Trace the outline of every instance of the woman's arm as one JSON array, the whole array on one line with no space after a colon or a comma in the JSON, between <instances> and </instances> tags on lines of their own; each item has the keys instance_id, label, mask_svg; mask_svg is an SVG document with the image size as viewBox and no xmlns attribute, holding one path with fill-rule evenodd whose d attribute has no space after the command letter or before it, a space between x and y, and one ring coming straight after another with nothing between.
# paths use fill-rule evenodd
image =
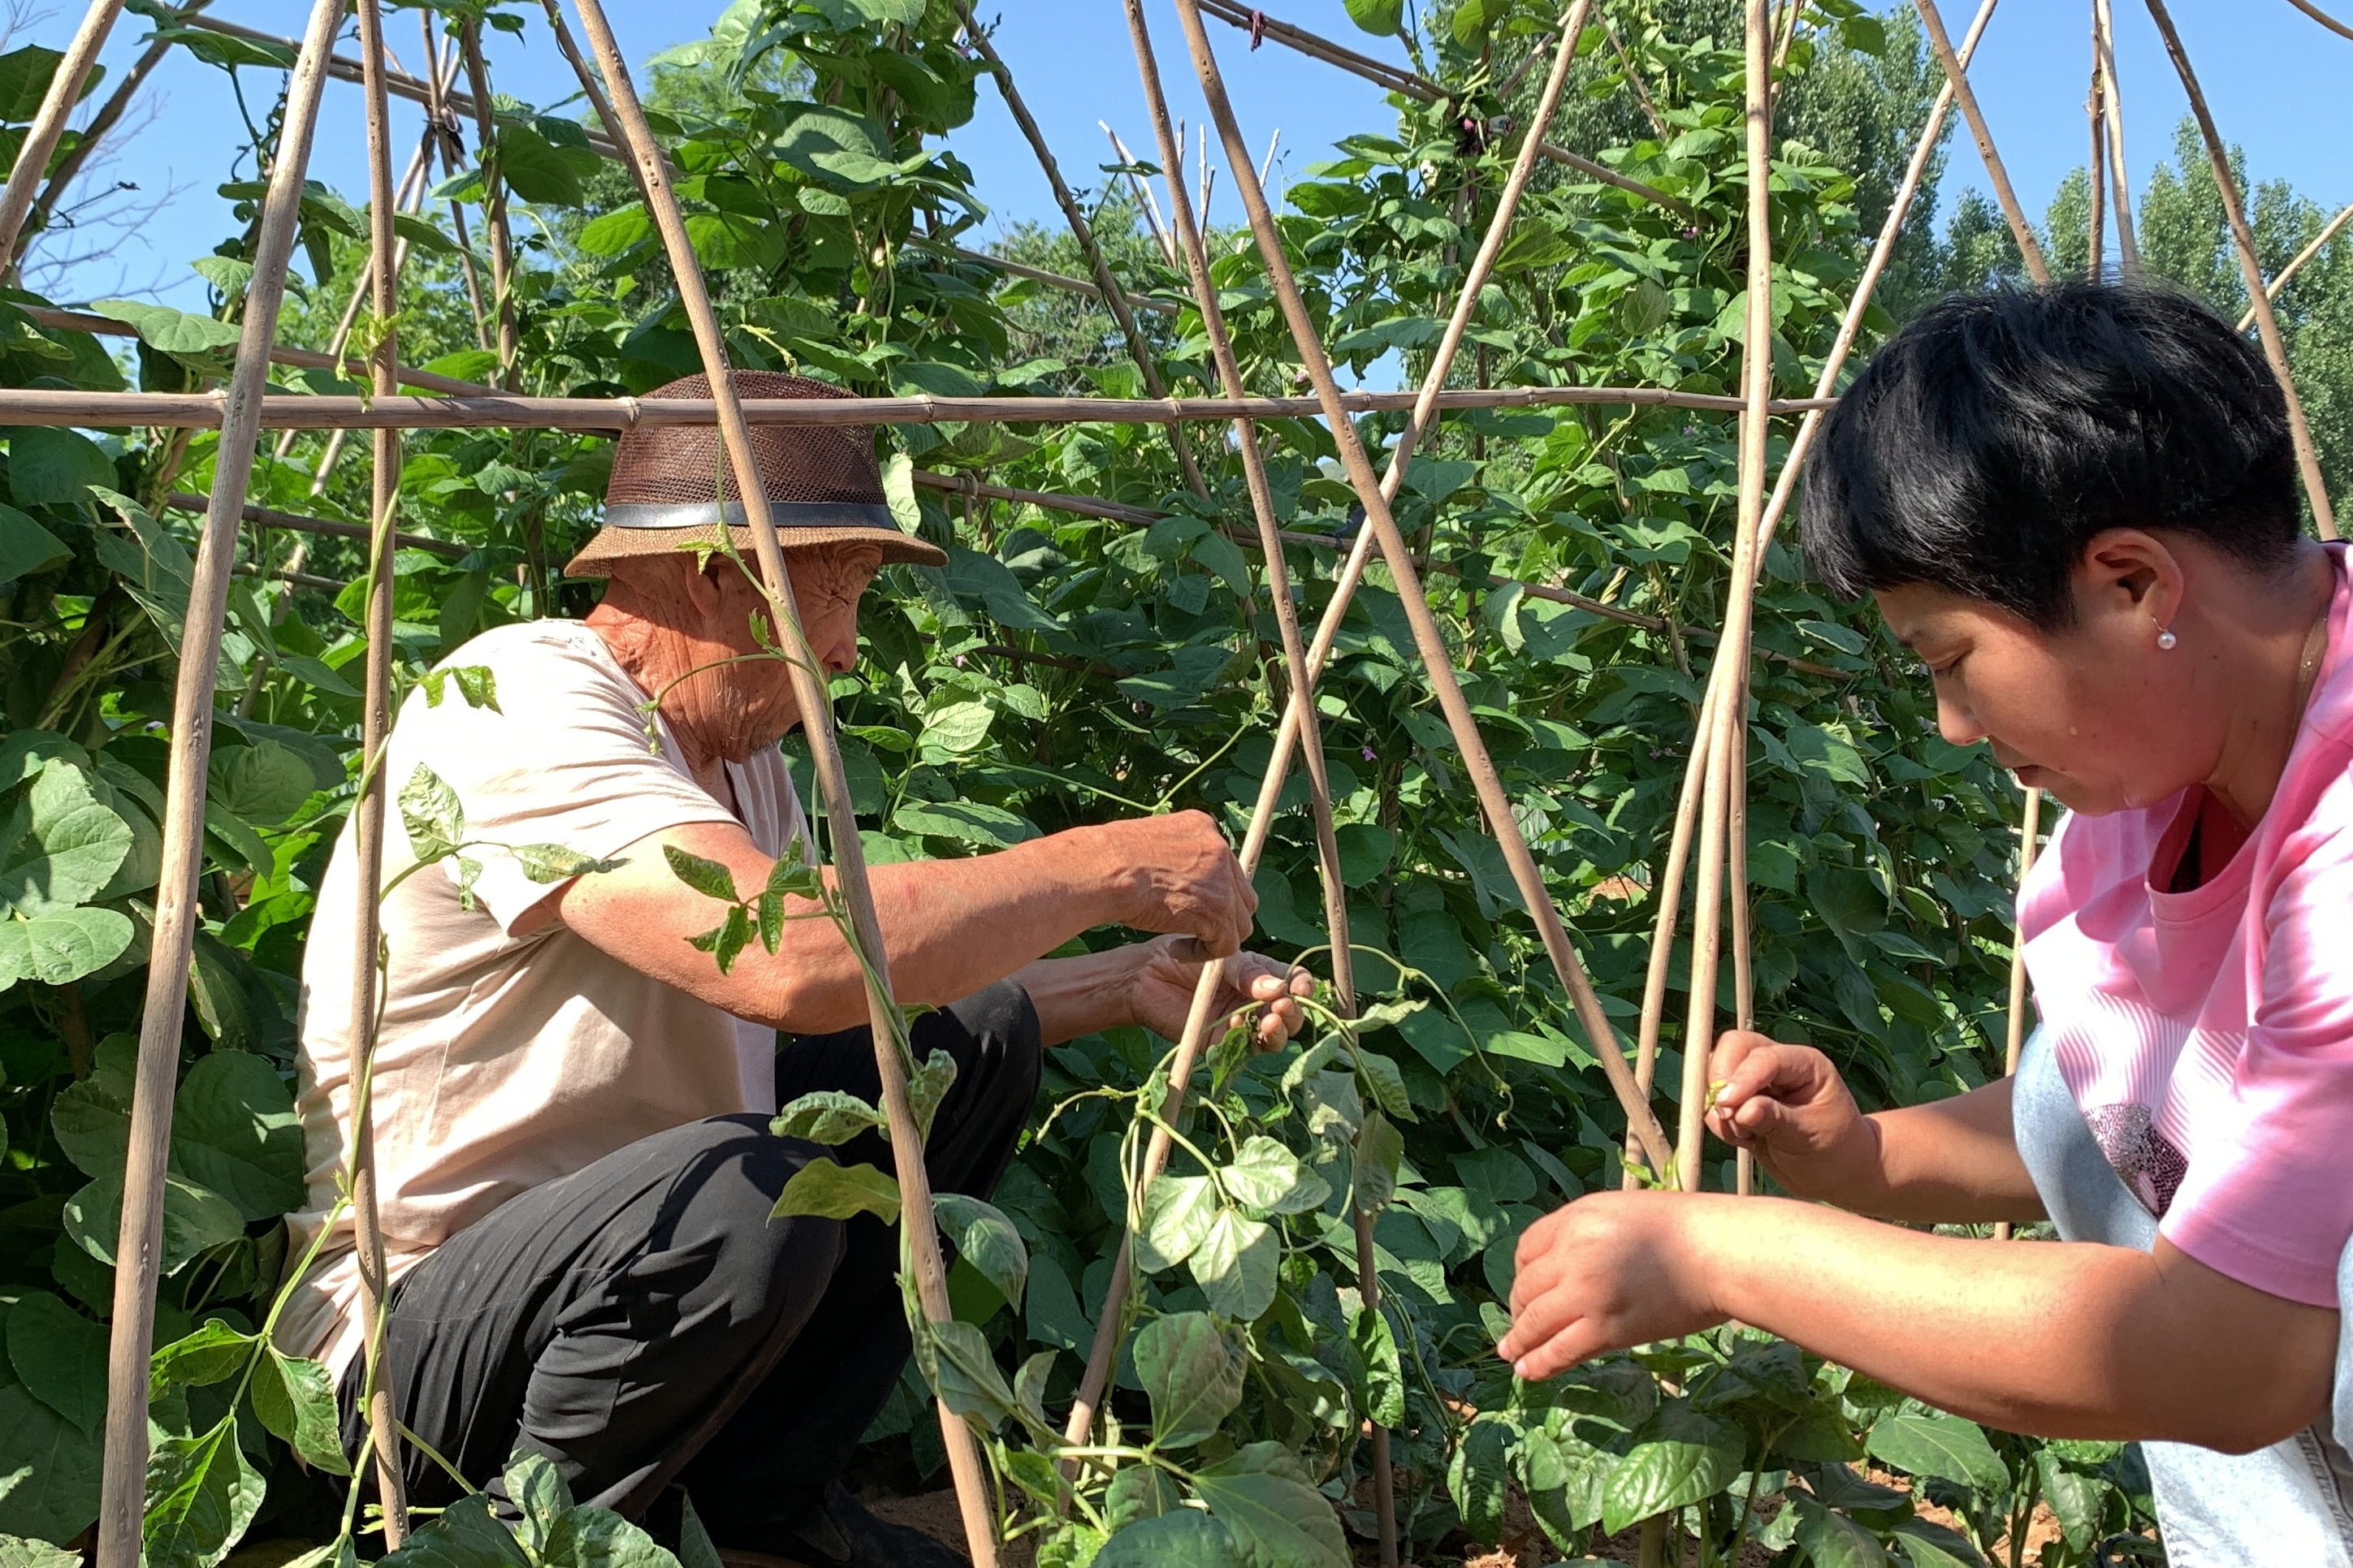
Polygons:
<instances>
[{"instance_id":1,"label":"woman's arm","mask_svg":"<svg viewBox=\"0 0 2353 1568\"><path fill-rule=\"evenodd\" d=\"M2009 1430L2056 1436L2172 1439L2242 1453L2284 1438L2320 1415L2331 1397L2338 1312L2268 1295L2206 1268L2160 1238L2154 1255L2088 1243L2005 1243L1926 1235L1788 1200L1663 1193L1604 1193L1579 1200L1533 1225L1519 1244L1511 1330L1498 1348L1523 1378L1545 1379L1601 1352L1704 1329L1731 1318L1770 1331L1941 1408Z\"/></svg>"},{"instance_id":2,"label":"woman's arm","mask_svg":"<svg viewBox=\"0 0 2353 1568\"><path fill-rule=\"evenodd\" d=\"M1949 1223L2042 1218L2042 1205L2014 1142L2009 1080L1933 1103L1862 1117L1829 1058L1813 1047L1778 1044L1759 1035L1735 1031L1722 1037L1711 1064L1711 1081L1718 1086L1708 1116L1709 1130L1728 1143L1753 1151L1788 1192L1887 1218Z\"/></svg>"}]
</instances>

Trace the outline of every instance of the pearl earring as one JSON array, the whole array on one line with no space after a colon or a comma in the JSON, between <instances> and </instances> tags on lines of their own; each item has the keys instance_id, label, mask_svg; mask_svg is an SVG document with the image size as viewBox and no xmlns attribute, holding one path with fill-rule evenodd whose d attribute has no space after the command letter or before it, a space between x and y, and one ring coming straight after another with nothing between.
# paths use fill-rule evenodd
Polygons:
<instances>
[{"instance_id":1,"label":"pearl earring","mask_svg":"<svg viewBox=\"0 0 2353 1568\"><path fill-rule=\"evenodd\" d=\"M2171 650L2177 647L2179 638L2169 627L2160 628L2156 640L2158 647L2162 650Z\"/></svg>"}]
</instances>

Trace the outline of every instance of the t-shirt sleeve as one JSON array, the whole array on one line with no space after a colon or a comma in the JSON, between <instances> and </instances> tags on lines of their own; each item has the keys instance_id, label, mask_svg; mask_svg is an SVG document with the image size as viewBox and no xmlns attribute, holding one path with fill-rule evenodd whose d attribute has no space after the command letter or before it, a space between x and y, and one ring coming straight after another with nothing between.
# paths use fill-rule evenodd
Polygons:
<instances>
[{"instance_id":1,"label":"t-shirt sleeve","mask_svg":"<svg viewBox=\"0 0 2353 1568\"><path fill-rule=\"evenodd\" d=\"M2311 825L2292 840L2264 906L2267 941L2248 1029L2227 1093L2213 1097L2226 1121L2193 1158L2159 1230L2181 1250L2221 1273L2272 1294L2317 1306L2338 1307L2337 1270L2353 1229L2353 965L2345 959L2345 936L2353 931L2353 822L2341 822L2330 832ZM2331 790L2340 802L2353 791Z\"/></svg>"},{"instance_id":2,"label":"t-shirt sleeve","mask_svg":"<svg viewBox=\"0 0 2353 1568\"><path fill-rule=\"evenodd\" d=\"M532 630L459 652L455 662L486 665L495 676L497 709L470 704L452 680L434 705L421 688L405 700L396 731L391 786L396 798L422 765L451 788L463 814L468 858L480 866L472 893L506 931L561 884L533 880L512 847L554 845L595 858L608 858L649 836L694 822L736 823L731 812L654 746L637 689L571 632ZM406 830L396 830L391 848L406 857ZM455 877L459 869L450 859L431 871ZM388 872L401 861L388 853Z\"/></svg>"}]
</instances>

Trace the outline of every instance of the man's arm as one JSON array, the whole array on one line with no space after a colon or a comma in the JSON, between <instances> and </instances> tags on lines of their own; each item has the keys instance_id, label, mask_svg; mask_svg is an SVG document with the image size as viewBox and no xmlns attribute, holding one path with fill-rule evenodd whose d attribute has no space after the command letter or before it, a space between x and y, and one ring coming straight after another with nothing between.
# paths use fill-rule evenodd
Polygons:
<instances>
[{"instance_id":1,"label":"man's arm","mask_svg":"<svg viewBox=\"0 0 2353 1568\"><path fill-rule=\"evenodd\" d=\"M871 866L869 874L897 996L902 1003L944 1005L1004 978L1084 931L1113 923L1193 936L1213 956L1235 952L1250 929L1256 896L1210 817L1195 811L1073 829L982 857ZM778 952L748 944L726 975L688 939L720 923L724 907L677 879L662 850L670 847L727 866L740 892L763 889L774 864L739 826L697 823L655 835L628 848L619 869L576 878L553 896L550 914L596 947L640 972L742 1017L802 1035L832 1032L866 1021L863 977L848 944L813 900L790 899Z\"/></svg>"},{"instance_id":2,"label":"man's arm","mask_svg":"<svg viewBox=\"0 0 2353 1568\"><path fill-rule=\"evenodd\" d=\"M2085 1243L2010 1243L1923 1234L1788 1200L1663 1193L1605 1193L1577 1201L1532 1226L1519 1245L1511 1329L1498 1348L1524 1378L1547 1378L1599 1353L1696 1331L1736 1317L1939 1407L2003 1429L2054 1436L2177 1440L2242 1453L2281 1440L2318 1416L2330 1401L2339 1313L2271 1295L2216 1273L2160 1238L2153 1254Z\"/></svg>"}]
</instances>

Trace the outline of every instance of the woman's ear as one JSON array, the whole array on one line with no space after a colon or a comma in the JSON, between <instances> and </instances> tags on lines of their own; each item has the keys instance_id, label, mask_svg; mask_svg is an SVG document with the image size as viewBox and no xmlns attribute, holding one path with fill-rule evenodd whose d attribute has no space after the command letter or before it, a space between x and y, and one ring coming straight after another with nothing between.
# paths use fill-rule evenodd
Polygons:
<instances>
[{"instance_id":1,"label":"woman's ear","mask_svg":"<svg viewBox=\"0 0 2353 1568\"><path fill-rule=\"evenodd\" d=\"M2158 536L2139 529L2117 528L2102 531L2088 542L2074 574L2074 597L2079 621L2088 626L2107 617L2121 617L2136 624L2136 629L2153 639L2172 626L2183 603L2186 575L2181 559Z\"/></svg>"}]
</instances>

